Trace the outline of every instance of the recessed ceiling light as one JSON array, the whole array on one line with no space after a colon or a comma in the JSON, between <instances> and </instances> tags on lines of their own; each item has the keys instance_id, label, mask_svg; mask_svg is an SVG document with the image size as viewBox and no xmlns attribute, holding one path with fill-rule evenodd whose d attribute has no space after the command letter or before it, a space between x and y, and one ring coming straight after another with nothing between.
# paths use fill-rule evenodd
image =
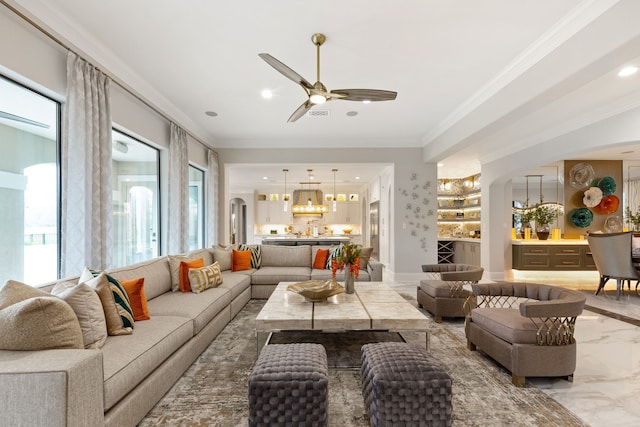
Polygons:
<instances>
[{"instance_id":1,"label":"recessed ceiling light","mask_svg":"<svg viewBox=\"0 0 640 427\"><path fill-rule=\"evenodd\" d=\"M356 176L355 179L358 180L360 179L360 176Z\"/></svg>"},{"instance_id":2,"label":"recessed ceiling light","mask_svg":"<svg viewBox=\"0 0 640 427\"><path fill-rule=\"evenodd\" d=\"M363 104L367 104L371 103L371 100L363 100L362 102Z\"/></svg>"},{"instance_id":3,"label":"recessed ceiling light","mask_svg":"<svg viewBox=\"0 0 640 427\"><path fill-rule=\"evenodd\" d=\"M348 111L346 114L347 116L352 117L359 115L357 111Z\"/></svg>"},{"instance_id":4,"label":"recessed ceiling light","mask_svg":"<svg viewBox=\"0 0 640 427\"><path fill-rule=\"evenodd\" d=\"M630 76L634 74L638 71L638 67L634 66L625 66L627 67L623 67L618 73L618 77L626 77Z\"/></svg>"},{"instance_id":5,"label":"recessed ceiling light","mask_svg":"<svg viewBox=\"0 0 640 427\"><path fill-rule=\"evenodd\" d=\"M444 163L437 163L437 166L440 167L444 166Z\"/></svg>"},{"instance_id":6,"label":"recessed ceiling light","mask_svg":"<svg viewBox=\"0 0 640 427\"><path fill-rule=\"evenodd\" d=\"M261 92L261 96L266 99L268 99L272 98L273 94L270 90L266 89Z\"/></svg>"},{"instance_id":7,"label":"recessed ceiling light","mask_svg":"<svg viewBox=\"0 0 640 427\"><path fill-rule=\"evenodd\" d=\"M219 114L213 111L207 111L204 113L208 116L213 117L217 117L218 115Z\"/></svg>"},{"instance_id":8,"label":"recessed ceiling light","mask_svg":"<svg viewBox=\"0 0 640 427\"><path fill-rule=\"evenodd\" d=\"M262 178L263 180L267 180L269 178L267 176L263 176Z\"/></svg>"}]
</instances>

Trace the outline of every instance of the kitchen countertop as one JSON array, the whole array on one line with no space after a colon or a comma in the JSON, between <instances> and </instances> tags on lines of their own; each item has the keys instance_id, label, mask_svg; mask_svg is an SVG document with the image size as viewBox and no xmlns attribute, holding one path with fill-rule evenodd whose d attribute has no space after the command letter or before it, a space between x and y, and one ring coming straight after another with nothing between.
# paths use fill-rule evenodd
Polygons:
<instances>
[{"instance_id":1,"label":"kitchen countertop","mask_svg":"<svg viewBox=\"0 0 640 427\"><path fill-rule=\"evenodd\" d=\"M482 239L478 238L470 238L450 237L439 237L438 240L441 241L454 241L467 242L480 243Z\"/></svg>"},{"instance_id":2,"label":"kitchen countertop","mask_svg":"<svg viewBox=\"0 0 640 427\"><path fill-rule=\"evenodd\" d=\"M554 240L550 239L546 240L532 239L528 240L519 239L515 240L512 240L512 245L588 245L588 241L585 239L568 239Z\"/></svg>"}]
</instances>

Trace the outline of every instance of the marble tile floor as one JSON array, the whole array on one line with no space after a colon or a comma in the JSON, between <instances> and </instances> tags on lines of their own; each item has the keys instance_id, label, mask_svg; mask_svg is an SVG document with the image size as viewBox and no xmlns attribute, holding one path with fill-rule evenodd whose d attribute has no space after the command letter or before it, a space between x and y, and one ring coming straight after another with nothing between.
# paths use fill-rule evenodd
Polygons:
<instances>
[{"instance_id":1,"label":"marble tile floor","mask_svg":"<svg viewBox=\"0 0 640 427\"><path fill-rule=\"evenodd\" d=\"M625 291L618 301L615 297L615 282L610 281L605 287L605 293L597 296L593 295L597 287L598 277L596 272L576 274L554 275L538 272L519 272L513 280L553 284L582 291L586 293L588 309L577 319L575 335L578 342L577 353L577 366L572 383L559 379L538 378L528 379L527 387L537 387L578 416L586 423L594 427L603 426L607 427L640 425L640 331L640 297L635 292L635 283L631 283L631 292ZM395 285L398 292L405 293L415 293L415 284L403 283Z\"/></svg>"}]
</instances>

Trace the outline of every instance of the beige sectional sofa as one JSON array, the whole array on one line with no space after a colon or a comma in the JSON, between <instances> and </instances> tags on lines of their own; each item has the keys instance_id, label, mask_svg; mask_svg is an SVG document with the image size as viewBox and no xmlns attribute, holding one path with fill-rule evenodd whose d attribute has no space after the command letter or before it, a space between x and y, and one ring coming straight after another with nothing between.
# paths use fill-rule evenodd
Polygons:
<instances>
[{"instance_id":1,"label":"beige sectional sofa","mask_svg":"<svg viewBox=\"0 0 640 427\"><path fill-rule=\"evenodd\" d=\"M267 298L278 281L296 281L330 277L331 271L311 269L314 252L309 246L289 247L263 246L262 266L257 269L232 272L229 256L215 248L197 250L186 255L192 259L203 258L205 266L217 261L221 264L223 284L200 293L172 292L170 261L166 256L107 272L121 281L143 277L150 319L136 322L133 335L109 336L101 350L64 349L32 351L0 351L0 425L59 426L134 426L140 421L251 298ZM382 265L373 261L360 273L360 280L382 280ZM51 283L41 289L50 291L58 282L78 282L76 277Z\"/></svg>"}]
</instances>

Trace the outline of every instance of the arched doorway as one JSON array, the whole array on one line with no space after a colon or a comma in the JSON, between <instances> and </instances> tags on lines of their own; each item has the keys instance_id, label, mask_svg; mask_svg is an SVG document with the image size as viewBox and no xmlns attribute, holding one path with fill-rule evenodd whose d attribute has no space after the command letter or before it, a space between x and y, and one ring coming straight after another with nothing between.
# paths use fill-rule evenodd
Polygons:
<instances>
[{"instance_id":1,"label":"arched doorway","mask_svg":"<svg viewBox=\"0 0 640 427\"><path fill-rule=\"evenodd\" d=\"M234 198L230 200L230 222L229 227L231 244L237 244L246 243L247 230L246 229L247 225L246 212L247 207L245 201L241 198Z\"/></svg>"}]
</instances>

